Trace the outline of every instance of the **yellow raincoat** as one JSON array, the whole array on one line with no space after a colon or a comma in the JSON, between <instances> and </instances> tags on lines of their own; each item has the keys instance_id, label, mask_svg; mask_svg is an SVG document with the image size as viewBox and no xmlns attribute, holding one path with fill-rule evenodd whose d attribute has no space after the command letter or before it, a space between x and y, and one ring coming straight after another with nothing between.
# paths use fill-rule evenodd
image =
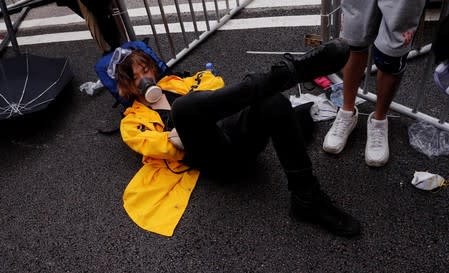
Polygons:
<instances>
[{"instance_id":1,"label":"yellow raincoat","mask_svg":"<svg viewBox=\"0 0 449 273\"><path fill-rule=\"evenodd\" d=\"M179 162L184 156L184 152L176 148L168 139L169 132L164 130L164 125L158 113L135 100L133 105L127 109L121 122L120 129L123 141L133 150L143 155L143 166L132 179L125 190L123 198L125 211L137 225L146 230L167 236L172 236L175 228L184 212L188 203L190 195L196 184L199 174L198 170L188 170L188 167ZM184 95L191 91L208 90L215 90L224 86L223 78L215 76L210 71L202 71L191 77L183 78L171 75L161 79L157 84L164 90Z\"/></svg>"}]
</instances>

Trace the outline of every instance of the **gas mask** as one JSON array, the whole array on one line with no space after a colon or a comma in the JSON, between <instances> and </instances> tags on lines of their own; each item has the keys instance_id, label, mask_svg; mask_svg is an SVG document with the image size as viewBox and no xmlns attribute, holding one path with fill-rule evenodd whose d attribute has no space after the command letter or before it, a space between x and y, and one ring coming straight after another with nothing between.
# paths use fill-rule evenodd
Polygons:
<instances>
[{"instance_id":1,"label":"gas mask","mask_svg":"<svg viewBox=\"0 0 449 273\"><path fill-rule=\"evenodd\" d=\"M161 88L157 86L154 80L146 77L143 77L140 82L139 85L140 92L144 95L147 102L151 104L158 102L161 98L162 96L162 92Z\"/></svg>"}]
</instances>

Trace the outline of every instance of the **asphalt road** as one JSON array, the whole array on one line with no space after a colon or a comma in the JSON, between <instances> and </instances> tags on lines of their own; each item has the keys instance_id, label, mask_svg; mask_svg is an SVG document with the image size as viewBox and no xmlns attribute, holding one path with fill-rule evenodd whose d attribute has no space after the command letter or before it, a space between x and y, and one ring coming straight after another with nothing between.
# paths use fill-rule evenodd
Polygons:
<instances>
[{"instance_id":1,"label":"asphalt road","mask_svg":"<svg viewBox=\"0 0 449 273\"><path fill-rule=\"evenodd\" d=\"M289 217L289 195L286 181L271 145L259 158L255 168L244 175L234 175L224 181L201 177L173 237L168 238L142 230L129 219L122 207L122 194L129 181L141 166L140 156L131 151L121 140L119 134L108 136L100 135L97 130L117 127L120 117L118 110L112 108L113 98L104 90L91 97L77 89L82 83L97 80L93 66L101 54L92 40L77 41L20 46L22 51L49 57L68 56L75 76L71 84L48 110L27 117L0 122L0 272L268 272L446 272L449 267L449 191L445 189L435 193L420 191L410 184L415 171L428 171L449 178L449 160L448 156L429 158L410 147L407 129L415 120L402 115L390 119L390 161L384 168L370 168L363 162L366 133L366 116L361 116L345 150L338 157L324 153L320 145L332 121L318 122L308 150L323 188L334 200L362 222L363 235L355 239L345 239L334 236L312 225L297 222ZM227 83L237 82L249 71L264 69L281 57L277 55L248 55L247 50L266 51L303 51L308 49L303 42L303 35L320 32L317 26L217 31L174 67L179 71L198 71L208 62L213 62ZM409 106L413 103L412 97L426 61L425 56L411 60L396 101ZM317 7L243 10L236 18L264 17L303 14L320 14ZM445 99L430 80L426 81L423 112L437 116ZM360 106L360 112L370 113L374 104L366 102ZM62 27L67 31L86 29L81 23ZM48 28L35 28L18 35L47 32ZM370 89L374 90L374 83L370 80ZM6 57L13 55L9 48ZM429 22L429 31L435 25Z\"/></svg>"}]
</instances>

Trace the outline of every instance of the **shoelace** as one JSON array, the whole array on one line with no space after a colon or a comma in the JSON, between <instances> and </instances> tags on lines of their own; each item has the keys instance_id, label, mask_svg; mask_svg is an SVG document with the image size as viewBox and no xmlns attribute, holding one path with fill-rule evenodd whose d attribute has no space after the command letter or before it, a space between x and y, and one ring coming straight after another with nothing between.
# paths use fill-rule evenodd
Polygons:
<instances>
[{"instance_id":1,"label":"shoelace","mask_svg":"<svg viewBox=\"0 0 449 273\"><path fill-rule=\"evenodd\" d=\"M383 147L384 146L385 138L385 134L384 130L378 129L372 129L370 139L370 144L369 146L374 149L378 149Z\"/></svg>"},{"instance_id":2,"label":"shoelace","mask_svg":"<svg viewBox=\"0 0 449 273\"><path fill-rule=\"evenodd\" d=\"M348 128L350 123L351 123L351 120L347 119L337 118L334 123L332 134L333 135L339 137L343 137Z\"/></svg>"}]
</instances>

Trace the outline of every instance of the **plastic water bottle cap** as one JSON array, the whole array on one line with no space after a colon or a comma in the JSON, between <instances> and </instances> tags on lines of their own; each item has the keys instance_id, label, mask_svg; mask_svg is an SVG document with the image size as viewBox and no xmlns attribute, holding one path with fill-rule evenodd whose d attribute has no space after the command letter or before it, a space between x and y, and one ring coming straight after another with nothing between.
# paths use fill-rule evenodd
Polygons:
<instances>
[{"instance_id":1,"label":"plastic water bottle cap","mask_svg":"<svg viewBox=\"0 0 449 273\"><path fill-rule=\"evenodd\" d=\"M213 63L207 63L205 66L206 70L213 70Z\"/></svg>"}]
</instances>

